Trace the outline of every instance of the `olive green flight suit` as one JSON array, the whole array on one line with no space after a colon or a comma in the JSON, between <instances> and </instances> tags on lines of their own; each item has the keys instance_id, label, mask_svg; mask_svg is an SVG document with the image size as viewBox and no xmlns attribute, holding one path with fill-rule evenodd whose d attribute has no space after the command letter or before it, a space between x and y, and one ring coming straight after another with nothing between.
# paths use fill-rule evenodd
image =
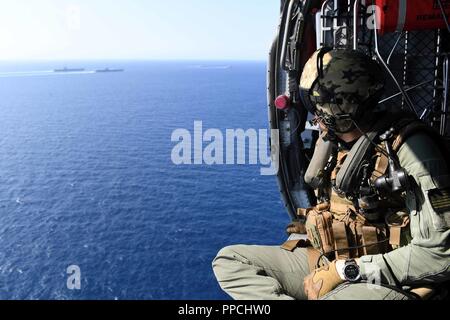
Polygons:
<instances>
[{"instance_id":1,"label":"olive green flight suit","mask_svg":"<svg viewBox=\"0 0 450 320\"><path fill-rule=\"evenodd\" d=\"M445 282L450 280L450 206L446 198L437 199L445 202L444 211L435 211L435 202L430 202L430 195L443 194L438 191L450 187L450 178L446 163L436 144L428 135L420 133L409 138L399 150L398 155L402 167L413 177L416 184L413 191L406 194L406 204L411 220L410 230L412 241L407 245L387 254L362 257L360 263L362 276L368 283L348 284L342 285L324 297L325 300L404 300L412 297L386 285L403 289ZM222 249L213 262L214 272L223 290L236 300L303 300L307 298L304 292L303 281L310 272L306 249L300 248L291 253L278 247L236 245Z\"/></svg>"}]
</instances>

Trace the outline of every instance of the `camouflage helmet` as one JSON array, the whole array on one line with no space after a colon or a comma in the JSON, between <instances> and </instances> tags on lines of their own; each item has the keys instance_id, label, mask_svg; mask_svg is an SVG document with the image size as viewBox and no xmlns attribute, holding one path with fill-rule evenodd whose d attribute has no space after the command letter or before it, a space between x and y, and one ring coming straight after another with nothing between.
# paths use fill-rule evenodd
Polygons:
<instances>
[{"instance_id":1,"label":"camouflage helmet","mask_svg":"<svg viewBox=\"0 0 450 320\"><path fill-rule=\"evenodd\" d=\"M353 130L355 121L361 121L366 112L373 109L379 101L385 85L385 78L382 68L378 63L362 52L348 49L341 49L335 50L323 48L315 53L305 65L300 83L300 94L304 103L309 110L320 118L328 128L338 133L345 133Z\"/></svg>"}]
</instances>

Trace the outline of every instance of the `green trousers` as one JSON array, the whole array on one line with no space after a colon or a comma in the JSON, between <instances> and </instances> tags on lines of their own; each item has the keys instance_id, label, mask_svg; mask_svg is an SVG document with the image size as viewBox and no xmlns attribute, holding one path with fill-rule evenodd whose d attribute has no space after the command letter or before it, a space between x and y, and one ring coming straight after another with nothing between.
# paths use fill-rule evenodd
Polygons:
<instances>
[{"instance_id":1,"label":"green trousers","mask_svg":"<svg viewBox=\"0 0 450 320\"><path fill-rule=\"evenodd\" d=\"M310 272L306 249L299 248L293 252L289 252L278 247L254 246L237 245L224 248L219 253L213 262L213 270L223 290L236 300L306 300L307 298L304 292L303 280ZM324 300L407 300L409 297L393 289L365 283L345 284L340 286L335 290L324 297Z\"/></svg>"}]
</instances>

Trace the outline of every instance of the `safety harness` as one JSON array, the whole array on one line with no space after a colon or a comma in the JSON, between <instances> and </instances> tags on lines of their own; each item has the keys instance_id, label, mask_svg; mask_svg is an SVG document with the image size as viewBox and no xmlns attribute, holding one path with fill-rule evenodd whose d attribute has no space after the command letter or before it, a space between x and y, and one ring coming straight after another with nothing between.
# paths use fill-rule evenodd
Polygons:
<instances>
[{"instance_id":1,"label":"safety harness","mask_svg":"<svg viewBox=\"0 0 450 320\"><path fill-rule=\"evenodd\" d=\"M377 140L378 136L388 129L393 127L390 143L396 155L403 144L412 136L419 133L425 133L433 137L442 151L444 157L449 158L447 145L439 134L415 117L402 114L387 114L374 128L366 137L356 142L350 150L338 149L334 168L330 173L331 184L326 192L329 196L317 206L306 209L298 209L297 213L299 220L306 221L306 231L309 241L288 241L281 247L292 252L298 247L313 247L316 251L313 260L321 254L331 260L340 259L356 258L366 255L372 255L389 252L403 245L407 245L411 239L409 229L409 214L407 210L403 193L387 195L383 197L374 194L364 199L359 189L364 189L364 181L357 181L362 166L372 164L366 167L371 169L366 174L373 185L376 180L389 173L390 159L384 144ZM378 197L374 206L374 196ZM377 211L378 215L372 211Z\"/></svg>"}]
</instances>

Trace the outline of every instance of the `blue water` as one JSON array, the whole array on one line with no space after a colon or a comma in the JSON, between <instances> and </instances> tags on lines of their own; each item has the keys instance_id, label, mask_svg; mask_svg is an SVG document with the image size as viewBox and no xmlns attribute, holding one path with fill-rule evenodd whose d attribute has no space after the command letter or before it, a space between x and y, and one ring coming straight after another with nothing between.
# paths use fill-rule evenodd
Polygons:
<instances>
[{"instance_id":1,"label":"blue water","mask_svg":"<svg viewBox=\"0 0 450 320\"><path fill-rule=\"evenodd\" d=\"M108 62L70 63L69 67L84 67L89 68L119 67L127 69L125 73L103 74L77 74L25 73L29 71L47 71L65 66L57 62L28 64L0 63L0 299L227 299L215 281L210 262L221 247L236 243L267 244L277 245L285 239L284 228L288 219L281 202L275 177L260 177L260 166L175 166L171 161L171 132L178 127L193 130L194 120L202 120L204 128L267 128L267 119L265 90L266 68L264 63L248 62L222 62L217 64L233 65L231 69L197 68L193 62ZM68 290L66 268L71 265L80 265L82 276L81 290Z\"/></svg>"}]
</instances>

